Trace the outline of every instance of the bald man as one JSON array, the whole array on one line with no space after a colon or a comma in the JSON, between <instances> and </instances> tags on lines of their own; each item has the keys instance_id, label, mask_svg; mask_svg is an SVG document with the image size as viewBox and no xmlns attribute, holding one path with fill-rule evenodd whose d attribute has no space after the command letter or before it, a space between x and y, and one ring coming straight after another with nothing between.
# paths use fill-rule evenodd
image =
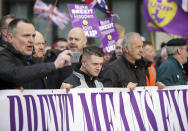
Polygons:
<instances>
[{"instance_id":1,"label":"bald man","mask_svg":"<svg viewBox=\"0 0 188 131\"><path fill-rule=\"evenodd\" d=\"M73 52L80 52L81 55L83 51L83 49L86 45L87 41L87 39L84 32L82 28L77 27L75 28L74 28L69 31L67 39L68 43L68 48ZM61 73L59 74L62 74L60 82L61 81L62 81L59 85L58 83L58 87L59 89L61 85L64 80L70 76L75 68L80 68L81 66L81 62L77 62L79 63L72 63L72 65L61 69Z\"/></svg>"},{"instance_id":2,"label":"bald man","mask_svg":"<svg viewBox=\"0 0 188 131\"><path fill-rule=\"evenodd\" d=\"M78 52L82 53L83 48L86 46L87 40L87 39L84 32L82 28L77 27L72 29L71 29L68 35L68 45L70 50L74 52Z\"/></svg>"},{"instance_id":3,"label":"bald man","mask_svg":"<svg viewBox=\"0 0 188 131\"><path fill-rule=\"evenodd\" d=\"M39 58L43 58L45 53L45 41L43 36L40 32L36 31L35 41L34 48L34 55L32 56Z\"/></svg>"}]
</instances>

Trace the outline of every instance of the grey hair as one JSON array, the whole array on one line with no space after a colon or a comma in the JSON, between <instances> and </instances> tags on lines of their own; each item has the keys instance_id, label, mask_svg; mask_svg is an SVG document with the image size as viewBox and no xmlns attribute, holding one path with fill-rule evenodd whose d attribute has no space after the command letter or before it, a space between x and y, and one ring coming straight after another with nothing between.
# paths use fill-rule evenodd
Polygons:
<instances>
[{"instance_id":1,"label":"grey hair","mask_svg":"<svg viewBox=\"0 0 188 131\"><path fill-rule=\"evenodd\" d=\"M167 53L168 55L172 55L176 54L176 53L179 47L180 48L182 47L180 46L167 46Z\"/></svg>"},{"instance_id":2,"label":"grey hair","mask_svg":"<svg viewBox=\"0 0 188 131\"><path fill-rule=\"evenodd\" d=\"M161 56L165 55L166 53L167 55L167 48L165 47L164 46L161 50Z\"/></svg>"},{"instance_id":3,"label":"grey hair","mask_svg":"<svg viewBox=\"0 0 188 131\"><path fill-rule=\"evenodd\" d=\"M125 45L126 46L129 48L130 48L130 44L132 36L136 35L139 36L140 36L140 34L135 32L130 32L126 34L123 38L122 43L121 42L123 53L125 49Z\"/></svg>"}]
</instances>

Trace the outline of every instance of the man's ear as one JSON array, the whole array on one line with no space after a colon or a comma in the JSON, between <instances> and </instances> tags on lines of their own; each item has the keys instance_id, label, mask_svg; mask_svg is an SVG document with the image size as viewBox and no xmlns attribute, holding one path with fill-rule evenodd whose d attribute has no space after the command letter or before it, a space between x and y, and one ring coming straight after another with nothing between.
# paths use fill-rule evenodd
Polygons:
<instances>
[{"instance_id":1,"label":"man's ear","mask_svg":"<svg viewBox=\"0 0 188 131\"><path fill-rule=\"evenodd\" d=\"M83 44L84 43L83 47L86 47L87 42L87 38L84 38Z\"/></svg>"},{"instance_id":2,"label":"man's ear","mask_svg":"<svg viewBox=\"0 0 188 131\"><path fill-rule=\"evenodd\" d=\"M87 66L86 65L86 61L82 59L81 62L83 67Z\"/></svg>"},{"instance_id":3,"label":"man's ear","mask_svg":"<svg viewBox=\"0 0 188 131\"><path fill-rule=\"evenodd\" d=\"M178 48L177 51L178 54L181 54L181 50L182 52L181 48Z\"/></svg>"},{"instance_id":4,"label":"man's ear","mask_svg":"<svg viewBox=\"0 0 188 131\"><path fill-rule=\"evenodd\" d=\"M126 54L127 53L129 52L128 47L129 46L125 46L124 48Z\"/></svg>"},{"instance_id":5,"label":"man's ear","mask_svg":"<svg viewBox=\"0 0 188 131\"><path fill-rule=\"evenodd\" d=\"M10 32L8 35L7 33L7 40L10 41L12 40L13 36Z\"/></svg>"}]
</instances>

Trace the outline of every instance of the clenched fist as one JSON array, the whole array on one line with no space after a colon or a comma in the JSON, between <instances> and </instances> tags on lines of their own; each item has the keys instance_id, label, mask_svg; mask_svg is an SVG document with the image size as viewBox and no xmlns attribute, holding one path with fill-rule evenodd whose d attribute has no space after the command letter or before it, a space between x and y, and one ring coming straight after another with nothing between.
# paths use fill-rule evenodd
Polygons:
<instances>
[{"instance_id":1,"label":"clenched fist","mask_svg":"<svg viewBox=\"0 0 188 131\"><path fill-rule=\"evenodd\" d=\"M71 65L70 59L71 61L72 52L70 50L66 50L64 51L63 52L59 54L54 63L56 68L57 69L61 68L65 66Z\"/></svg>"}]
</instances>

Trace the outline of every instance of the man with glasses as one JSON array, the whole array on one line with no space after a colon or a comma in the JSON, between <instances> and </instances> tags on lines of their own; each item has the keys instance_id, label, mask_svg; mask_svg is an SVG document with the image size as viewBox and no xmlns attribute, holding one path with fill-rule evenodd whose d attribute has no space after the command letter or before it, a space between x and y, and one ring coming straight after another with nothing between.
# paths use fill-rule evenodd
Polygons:
<instances>
[{"instance_id":1,"label":"man with glasses","mask_svg":"<svg viewBox=\"0 0 188 131\"><path fill-rule=\"evenodd\" d=\"M157 81L163 82L164 84L168 86L177 85L186 85L188 81L188 79L183 70L183 63L184 65L187 61L188 54L187 51L187 44L186 40L182 39L173 39L169 41L168 41L167 45L167 49L168 59L161 64L158 71Z\"/></svg>"},{"instance_id":2,"label":"man with glasses","mask_svg":"<svg viewBox=\"0 0 188 131\"><path fill-rule=\"evenodd\" d=\"M34 52L33 56L39 58L43 58L45 54L45 41L43 36L40 32L36 31L35 41L34 48Z\"/></svg>"}]
</instances>

